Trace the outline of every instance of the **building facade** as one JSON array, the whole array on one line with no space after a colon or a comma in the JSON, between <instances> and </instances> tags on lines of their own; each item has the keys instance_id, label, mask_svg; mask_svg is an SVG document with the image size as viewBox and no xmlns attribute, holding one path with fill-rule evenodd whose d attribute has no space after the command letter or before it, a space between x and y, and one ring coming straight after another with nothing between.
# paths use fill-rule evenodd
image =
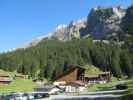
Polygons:
<instances>
[{"instance_id":1,"label":"building facade","mask_svg":"<svg viewBox=\"0 0 133 100\"><path fill-rule=\"evenodd\" d=\"M0 75L0 84L9 84L13 81L12 80L9 75Z\"/></svg>"},{"instance_id":2,"label":"building facade","mask_svg":"<svg viewBox=\"0 0 133 100\"><path fill-rule=\"evenodd\" d=\"M65 84L73 82L80 81L86 84L93 84L100 83L98 84L102 83L100 84L105 83L112 81L111 80L111 73L109 72L102 72L99 74L97 74L93 76L90 75L86 76L85 73L85 69L81 67L77 66L70 66L70 69L62 74L63 75L59 75L55 80L54 83L59 84L57 85L61 85L61 83Z\"/></svg>"},{"instance_id":3,"label":"building facade","mask_svg":"<svg viewBox=\"0 0 133 100\"><path fill-rule=\"evenodd\" d=\"M85 69L82 68L78 66L71 66L70 69L61 75L58 76L55 80L55 82L64 82L68 83L76 81L84 81L84 77Z\"/></svg>"}]
</instances>

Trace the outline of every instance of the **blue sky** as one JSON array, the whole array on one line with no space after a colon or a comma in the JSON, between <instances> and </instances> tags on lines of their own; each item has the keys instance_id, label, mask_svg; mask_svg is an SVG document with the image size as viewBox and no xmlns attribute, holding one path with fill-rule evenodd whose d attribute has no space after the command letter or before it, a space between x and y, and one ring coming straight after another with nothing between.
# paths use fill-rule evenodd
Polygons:
<instances>
[{"instance_id":1,"label":"blue sky","mask_svg":"<svg viewBox=\"0 0 133 100\"><path fill-rule=\"evenodd\" d=\"M0 51L6 50L10 48L18 47L19 46L27 41L31 40L33 38L38 36L47 34L48 32L53 31L55 27L59 24L66 24L73 20L76 20L86 16L89 12L90 9L97 6L110 6L123 5L121 6L126 7L129 5L133 4L133 0L0 0Z\"/></svg>"}]
</instances>

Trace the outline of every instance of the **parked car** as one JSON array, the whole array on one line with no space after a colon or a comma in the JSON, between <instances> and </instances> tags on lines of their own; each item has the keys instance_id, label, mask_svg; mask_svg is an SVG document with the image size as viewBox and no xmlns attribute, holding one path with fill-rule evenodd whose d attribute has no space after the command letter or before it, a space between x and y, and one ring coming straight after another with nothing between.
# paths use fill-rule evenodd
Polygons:
<instances>
[{"instance_id":1,"label":"parked car","mask_svg":"<svg viewBox=\"0 0 133 100\"><path fill-rule=\"evenodd\" d=\"M14 94L14 96L15 100L25 100L27 99L23 98L23 94L21 94L17 93L19 94Z\"/></svg>"},{"instance_id":2,"label":"parked car","mask_svg":"<svg viewBox=\"0 0 133 100\"><path fill-rule=\"evenodd\" d=\"M23 97L27 99L25 100L33 100L34 99L34 95L30 93L25 93L24 92Z\"/></svg>"},{"instance_id":3,"label":"parked car","mask_svg":"<svg viewBox=\"0 0 133 100\"><path fill-rule=\"evenodd\" d=\"M48 98L49 96L49 94L47 93L35 93L34 96L35 99Z\"/></svg>"},{"instance_id":4,"label":"parked car","mask_svg":"<svg viewBox=\"0 0 133 100\"><path fill-rule=\"evenodd\" d=\"M27 100L27 97L25 97L24 98L23 93L12 92L10 95L12 95L13 99L14 100ZM10 100L10 99L9 98L9 100Z\"/></svg>"},{"instance_id":5,"label":"parked car","mask_svg":"<svg viewBox=\"0 0 133 100\"><path fill-rule=\"evenodd\" d=\"M6 95L4 98L4 100L15 100L14 96L10 94L11 95Z\"/></svg>"},{"instance_id":6,"label":"parked car","mask_svg":"<svg viewBox=\"0 0 133 100\"><path fill-rule=\"evenodd\" d=\"M4 100L4 95L2 94L0 94L0 100Z\"/></svg>"}]
</instances>

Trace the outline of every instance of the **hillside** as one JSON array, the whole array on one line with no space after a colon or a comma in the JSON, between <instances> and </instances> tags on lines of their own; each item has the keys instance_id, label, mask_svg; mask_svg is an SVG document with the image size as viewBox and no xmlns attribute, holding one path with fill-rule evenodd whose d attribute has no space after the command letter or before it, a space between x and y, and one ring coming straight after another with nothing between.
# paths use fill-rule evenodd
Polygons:
<instances>
[{"instance_id":1,"label":"hillside","mask_svg":"<svg viewBox=\"0 0 133 100\"><path fill-rule=\"evenodd\" d=\"M133 24L132 26L133 20L133 14L132 16L133 7L131 6L125 10L120 7L108 8L103 8L99 7L91 10L87 18L88 19L84 18L76 22L72 22L68 25L59 25L54 32L52 32L47 36L42 36L39 38L35 39L30 43L24 47L16 49L13 51L1 54L0 55L0 69L3 69L7 71L16 71L23 74L29 75L29 77L40 79L46 78L49 80L51 80L59 74L61 74L68 69L70 64L83 66L88 65L94 65L102 71L112 71L113 75L119 78L127 77L129 78L133 76L133 33ZM106 39L106 41L96 40L94 39Z\"/></svg>"},{"instance_id":2,"label":"hillside","mask_svg":"<svg viewBox=\"0 0 133 100\"><path fill-rule=\"evenodd\" d=\"M32 92L35 85L36 84L31 81L33 80L24 79L26 80L15 80L11 83L7 85L1 85L0 83L0 92L3 93L8 94L6 93L17 92Z\"/></svg>"},{"instance_id":3,"label":"hillside","mask_svg":"<svg viewBox=\"0 0 133 100\"><path fill-rule=\"evenodd\" d=\"M121 47L118 45L114 43L110 44L108 44L101 42L93 42L92 40L88 39L84 39L82 40L74 40L66 42L63 42L55 40L43 41L38 44L38 45L25 49L20 49L15 51L0 55L0 68L8 71L12 71L17 70L17 72L25 74L30 76L31 77L41 79L45 77L46 78L50 80L54 78L57 75L62 73L68 69L70 64L83 66L88 64L97 66L100 70L105 71L110 71L117 77L122 77L126 75L131 78L133 71L132 65L133 57L131 51L133 49L127 49L130 47L125 48L126 44Z\"/></svg>"},{"instance_id":4,"label":"hillside","mask_svg":"<svg viewBox=\"0 0 133 100\"><path fill-rule=\"evenodd\" d=\"M34 39L30 42L20 48L25 48L36 45L41 41L44 40L49 40L53 39L63 41L69 41L75 39L81 39L91 37L96 40L103 40L119 41L123 41L132 36L133 27L132 22L133 24L133 17L132 13L133 7L132 5L126 9L125 9L120 6L110 7L100 7L92 8L89 13L88 16L82 18L76 21L71 21L68 25L64 24L62 24L58 25L55 29L55 31L47 33L48 35L41 36Z\"/></svg>"}]
</instances>

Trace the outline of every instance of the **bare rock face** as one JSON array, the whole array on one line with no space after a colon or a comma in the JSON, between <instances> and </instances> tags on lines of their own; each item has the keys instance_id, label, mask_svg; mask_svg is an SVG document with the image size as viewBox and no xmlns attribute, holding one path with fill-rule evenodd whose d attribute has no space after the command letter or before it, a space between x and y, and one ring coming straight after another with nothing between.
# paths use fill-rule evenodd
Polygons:
<instances>
[{"instance_id":1,"label":"bare rock face","mask_svg":"<svg viewBox=\"0 0 133 100\"><path fill-rule=\"evenodd\" d=\"M131 6L126 10L126 14L122 21L121 26L125 33L128 33L128 35L133 35L133 5Z\"/></svg>"},{"instance_id":2,"label":"bare rock face","mask_svg":"<svg viewBox=\"0 0 133 100\"><path fill-rule=\"evenodd\" d=\"M92 8L92 9L88 15L88 17L87 18L83 18L79 20L74 22L70 22L70 24L66 25L63 24L58 26L57 27L53 33L52 31L49 35L49 39L55 39L65 41L71 40L76 38L77 39L81 39L85 37L87 37L91 35L94 39L104 39L108 40L109 39L118 40L116 39L121 40L122 37L127 35L127 27L126 29L127 24L125 23L129 23L129 21L133 19L132 17L129 18L129 14L131 17L132 13L133 13L132 10L133 7L132 6L127 9L123 9L122 7L118 6L117 7L113 7L107 8L102 7Z\"/></svg>"},{"instance_id":3,"label":"bare rock face","mask_svg":"<svg viewBox=\"0 0 133 100\"><path fill-rule=\"evenodd\" d=\"M96 7L98 8L93 8L88 16L87 22L87 26L86 28L88 32L90 32L93 37L97 39L102 39L106 37L108 37L112 34L114 34L114 35L122 31L120 25L121 22L123 17L125 16L125 10L120 7L106 8L100 7Z\"/></svg>"},{"instance_id":4,"label":"bare rock face","mask_svg":"<svg viewBox=\"0 0 133 100\"><path fill-rule=\"evenodd\" d=\"M88 17L83 18L77 21L73 21L71 22L67 25L63 24L59 25L56 27L54 32L49 32L47 36L44 36L38 37L34 39L30 42L26 43L22 48L25 48L37 45L37 44L43 40L47 40L54 39L64 41L68 41L74 39L79 39L86 38L90 37L90 34L94 39L95 40L103 39L107 40L117 38L122 38L126 36L126 37L132 35L133 35L133 6L131 6L127 9L122 9L119 5L118 7L114 7L106 8L102 7L92 8L92 9L88 15Z\"/></svg>"},{"instance_id":5,"label":"bare rock face","mask_svg":"<svg viewBox=\"0 0 133 100\"><path fill-rule=\"evenodd\" d=\"M63 24L59 25L58 25L55 30L54 32L49 33L49 39L54 39L52 38L56 39L61 40L66 40L64 39L69 38L67 31L67 25Z\"/></svg>"},{"instance_id":6,"label":"bare rock face","mask_svg":"<svg viewBox=\"0 0 133 100\"><path fill-rule=\"evenodd\" d=\"M55 39L66 41L76 38L79 39L80 37L80 29L86 27L86 18L84 18L75 22L72 21L72 23L71 21L69 25L64 25L64 24L57 26L57 27L53 33L52 31L49 35L49 38L52 39L54 38Z\"/></svg>"}]
</instances>

